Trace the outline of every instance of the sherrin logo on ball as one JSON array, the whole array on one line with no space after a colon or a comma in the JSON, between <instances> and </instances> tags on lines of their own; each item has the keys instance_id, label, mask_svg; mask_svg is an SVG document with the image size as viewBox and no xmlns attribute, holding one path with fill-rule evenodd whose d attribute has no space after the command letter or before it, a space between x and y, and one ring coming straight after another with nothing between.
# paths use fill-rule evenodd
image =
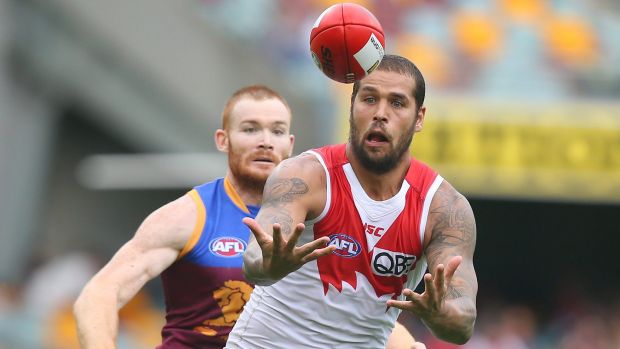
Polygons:
<instances>
[{"instance_id":1,"label":"sherrin logo on ball","mask_svg":"<svg viewBox=\"0 0 620 349\"><path fill-rule=\"evenodd\" d=\"M363 78L370 73L377 67L384 55L385 41L384 33L380 23L372 13L360 5L349 3L340 3L327 8L316 20L310 34L310 49L313 60L319 69L327 76L336 81L344 83L352 83Z\"/></svg>"},{"instance_id":2,"label":"sherrin logo on ball","mask_svg":"<svg viewBox=\"0 0 620 349\"><path fill-rule=\"evenodd\" d=\"M234 237L219 237L219 238L212 240L209 245L209 248L212 253L218 256L225 257L235 257L241 255L245 251L246 247L246 243L241 239Z\"/></svg>"}]
</instances>

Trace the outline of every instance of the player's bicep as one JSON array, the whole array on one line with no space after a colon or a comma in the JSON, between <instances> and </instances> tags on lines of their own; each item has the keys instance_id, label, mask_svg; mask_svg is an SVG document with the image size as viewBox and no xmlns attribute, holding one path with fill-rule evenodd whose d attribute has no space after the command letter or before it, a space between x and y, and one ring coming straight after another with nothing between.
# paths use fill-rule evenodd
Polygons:
<instances>
[{"instance_id":1,"label":"player's bicep","mask_svg":"<svg viewBox=\"0 0 620 349\"><path fill-rule=\"evenodd\" d=\"M432 203L429 217L431 230L430 240L426 249L426 254L430 270L434 270L438 264L446 264L453 256L462 256L463 258L452 279L453 286L449 291L453 299L464 295L471 296L475 295L477 288L477 282L473 262L473 258L476 242L476 226L473 212L467 199L451 187L449 183L444 182L436 193Z\"/></svg>"},{"instance_id":2,"label":"player's bicep","mask_svg":"<svg viewBox=\"0 0 620 349\"><path fill-rule=\"evenodd\" d=\"M437 204L433 203L430 214L433 223L430 237L430 241L427 247L426 252L429 262L436 261L439 263L445 262L444 258L460 255L464 258L472 258L475 249L476 239L476 229L475 222L472 210L466 199L459 193L450 193L448 194L438 191L434 200L439 200Z\"/></svg>"},{"instance_id":3,"label":"player's bicep","mask_svg":"<svg viewBox=\"0 0 620 349\"><path fill-rule=\"evenodd\" d=\"M274 223L280 224L283 236L290 236L296 224L305 221L308 214L311 210L312 205L315 204L313 196L316 196L316 189L319 189L313 170L312 164L308 164L307 158L291 158L282 163L272 174L267 181L263 193L263 198L261 208L257 216L257 220L263 229L268 232L272 232L272 227Z\"/></svg>"},{"instance_id":4,"label":"player's bicep","mask_svg":"<svg viewBox=\"0 0 620 349\"><path fill-rule=\"evenodd\" d=\"M123 305L137 293L147 282L160 274L176 260L185 241L189 240L196 213L194 204L189 201L187 197L183 197L159 209L147 217L138 230L133 238L120 248L105 267L95 277L95 282L106 287L110 287L116 292L118 297L119 307Z\"/></svg>"},{"instance_id":5,"label":"player's bicep","mask_svg":"<svg viewBox=\"0 0 620 349\"><path fill-rule=\"evenodd\" d=\"M97 282L111 288L116 292L119 305L120 308L139 291L144 285L147 282L163 271L164 267L173 263L177 255L172 250L164 248L160 249L144 249L134 238L121 247L106 266L102 269L96 277Z\"/></svg>"}]
</instances>

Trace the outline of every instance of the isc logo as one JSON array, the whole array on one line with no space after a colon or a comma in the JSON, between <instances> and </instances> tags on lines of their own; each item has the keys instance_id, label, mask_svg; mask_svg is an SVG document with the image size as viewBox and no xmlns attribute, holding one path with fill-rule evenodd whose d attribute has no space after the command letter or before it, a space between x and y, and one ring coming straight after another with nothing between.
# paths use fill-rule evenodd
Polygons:
<instances>
[{"instance_id":1,"label":"isc logo","mask_svg":"<svg viewBox=\"0 0 620 349\"><path fill-rule=\"evenodd\" d=\"M395 276L399 277L407 273L416 260L416 256L402 253L397 253L392 251L376 248L373 251L372 265L373 273L382 276Z\"/></svg>"},{"instance_id":2,"label":"isc logo","mask_svg":"<svg viewBox=\"0 0 620 349\"><path fill-rule=\"evenodd\" d=\"M235 257L241 254L245 251L246 245L245 241L235 237L221 237L211 241L209 247L211 252L217 256L226 257Z\"/></svg>"},{"instance_id":3,"label":"isc logo","mask_svg":"<svg viewBox=\"0 0 620 349\"><path fill-rule=\"evenodd\" d=\"M328 246L334 246L337 248L331 253L344 257L349 258L357 256L361 251L361 246L356 240L349 236L345 234L332 234L329 236L330 240Z\"/></svg>"},{"instance_id":4,"label":"isc logo","mask_svg":"<svg viewBox=\"0 0 620 349\"><path fill-rule=\"evenodd\" d=\"M383 227L372 225L365 223L364 222L363 228L366 233L370 235L373 235L377 237L382 237L385 232L385 230Z\"/></svg>"}]
</instances>

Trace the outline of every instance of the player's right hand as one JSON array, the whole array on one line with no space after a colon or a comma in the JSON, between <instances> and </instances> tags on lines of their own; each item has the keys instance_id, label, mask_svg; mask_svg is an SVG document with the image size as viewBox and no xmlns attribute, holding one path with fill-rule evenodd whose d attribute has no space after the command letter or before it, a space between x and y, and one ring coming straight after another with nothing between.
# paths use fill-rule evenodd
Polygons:
<instances>
[{"instance_id":1,"label":"player's right hand","mask_svg":"<svg viewBox=\"0 0 620 349\"><path fill-rule=\"evenodd\" d=\"M335 250L335 246L325 246L329 241L329 237L322 237L307 243L301 246L295 246L299 239L305 228L304 224L300 223L296 225L288 240L283 236L280 224L277 223L273 224L273 236L264 231L260 225L255 219L249 218L244 218L243 223L247 225L252 232L258 243L262 251L263 258L262 269L263 274L274 280L278 280L298 269L304 264L308 262L329 254Z\"/></svg>"}]
</instances>

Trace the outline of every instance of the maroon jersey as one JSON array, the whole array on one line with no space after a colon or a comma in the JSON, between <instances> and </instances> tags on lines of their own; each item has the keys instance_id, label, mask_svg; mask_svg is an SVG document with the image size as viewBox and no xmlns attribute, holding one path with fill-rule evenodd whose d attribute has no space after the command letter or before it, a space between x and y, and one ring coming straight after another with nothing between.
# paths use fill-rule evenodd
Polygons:
<instances>
[{"instance_id":1,"label":"maroon jersey","mask_svg":"<svg viewBox=\"0 0 620 349\"><path fill-rule=\"evenodd\" d=\"M195 229L190 240L181 253L180 259L161 274L164 289L166 308L166 324L162 331L163 344L157 348L163 349L196 348L223 348L230 332L252 291L252 286L244 279L242 271L242 255L247 245L250 231L242 222L243 217L255 217L259 207L245 206L227 179L219 179L195 188L189 194L194 200L198 208L199 216Z\"/></svg>"}]
</instances>

